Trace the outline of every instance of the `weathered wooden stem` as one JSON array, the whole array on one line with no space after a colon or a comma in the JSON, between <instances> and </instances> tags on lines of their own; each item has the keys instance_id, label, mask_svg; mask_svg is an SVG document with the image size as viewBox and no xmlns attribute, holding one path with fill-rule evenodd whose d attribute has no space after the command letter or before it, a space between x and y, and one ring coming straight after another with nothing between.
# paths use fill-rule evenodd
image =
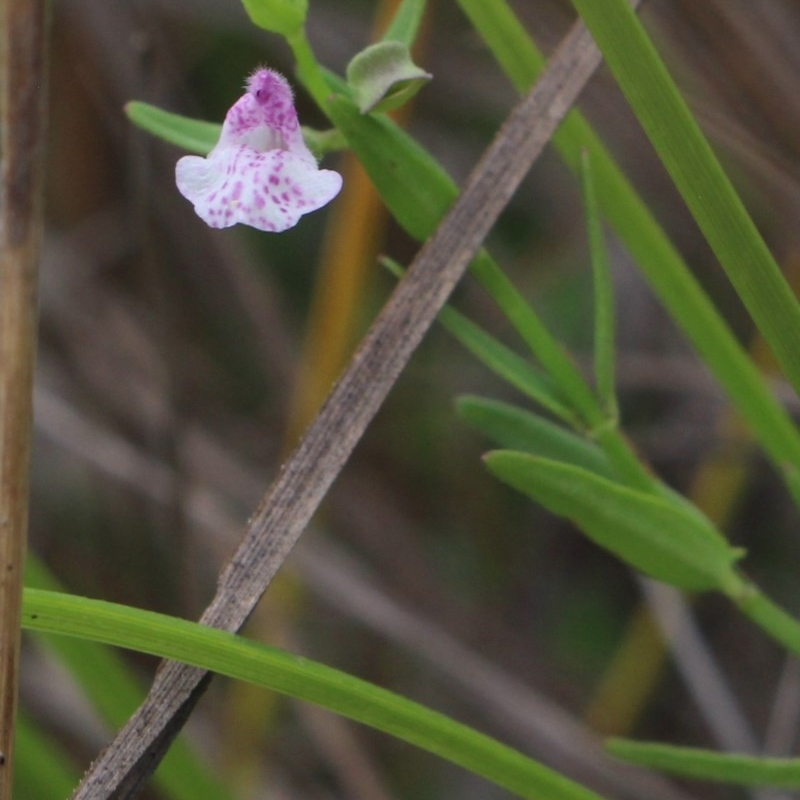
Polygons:
<instances>
[{"instance_id":1,"label":"weathered wooden stem","mask_svg":"<svg viewBox=\"0 0 800 800\"><path fill-rule=\"evenodd\" d=\"M1 73L0 116L2 167L0 174L0 800L10 800L12 791L14 726L16 717L22 584L28 513L28 476L32 415L32 387L36 344L38 263L42 225L42 187L45 114L45 0L4 0L0 33Z\"/></svg>"}]
</instances>

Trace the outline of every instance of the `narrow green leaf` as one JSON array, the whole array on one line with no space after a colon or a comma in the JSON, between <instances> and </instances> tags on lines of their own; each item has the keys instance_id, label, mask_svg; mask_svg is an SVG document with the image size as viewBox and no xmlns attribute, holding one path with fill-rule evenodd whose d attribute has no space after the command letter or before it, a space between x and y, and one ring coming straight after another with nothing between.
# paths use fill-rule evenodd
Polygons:
<instances>
[{"instance_id":1,"label":"narrow green leaf","mask_svg":"<svg viewBox=\"0 0 800 800\"><path fill-rule=\"evenodd\" d=\"M536 414L504 402L473 396L464 396L458 399L456 408L460 417L487 436L498 446L515 450L522 450L541 457L567 463L588 470L609 480L615 480L615 473L605 454L594 444Z\"/></svg>"},{"instance_id":2,"label":"narrow green leaf","mask_svg":"<svg viewBox=\"0 0 800 800\"><path fill-rule=\"evenodd\" d=\"M579 424L573 412L564 403L548 375L511 350L486 332L477 325L451 307L444 307L440 313L438 318L442 325L469 351L490 369L510 384L558 417L573 425Z\"/></svg>"},{"instance_id":3,"label":"narrow green leaf","mask_svg":"<svg viewBox=\"0 0 800 800\"><path fill-rule=\"evenodd\" d=\"M759 439L778 469L789 463L800 469L800 437L796 428L672 244L580 112L573 110L568 114L554 138L557 148L568 165L576 172L584 146L590 151L598 198L601 209L666 308L684 331ZM546 60L504 0L457 0L518 91L527 92Z\"/></svg>"},{"instance_id":4,"label":"narrow green leaf","mask_svg":"<svg viewBox=\"0 0 800 800\"><path fill-rule=\"evenodd\" d=\"M645 484L640 480L629 480L628 472L620 468L620 458L611 458L605 450L596 443L569 431L536 414L504 402L466 395L457 401L457 411L462 418L484 433L500 447L511 450L522 450L541 457L583 468L611 481L623 483L631 488L661 497L665 501L683 506L687 513L698 515L701 524L706 524L706 520L695 506L684 497L662 482L652 478Z\"/></svg>"},{"instance_id":5,"label":"narrow green leaf","mask_svg":"<svg viewBox=\"0 0 800 800\"><path fill-rule=\"evenodd\" d=\"M538 74L544 67L546 61L529 36L527 32L507 3L500 0L457 0L472 24L484 40L502 69L519 93L523 93L531 87Z\"/></svg>"},{"instance_id":6,"label":"narrow green leaf","mask_svg":"<svg viewBox=\"0 0 800 800\"><path fill-rule=\"evenodd\" d=\"M599 399L610 419L615 421L618 417L618 411L615 388L615 344L614 301L611 271L596 194L590 156L585 149L582 153L581 168L582 185L587 221L588 238L594 281L594 367Z\"/></svg>"},{"instance_id":7,"label":"narrow green leaf","mask_svg":"<svg viewBox=\"0 0 800 800\"><path fill-rule=\"evenodd\" d=\"M591 539L630 565L650 576L683 589L732 591L742 583L731 566L743 553L731 548L710 523L698 514L690 513L681 505L650 494L639 492L610 481L584 469L527 454L510 451L496 451L484 457L488 467L496 477L539 502L551 511L572 520Z\"/></svg>"},{"instance_id":8,"label":"narrow green leaf","mask_svg":"<svg viewBox=\"0 0 800 800\"><path fill-rule=\"evenodd\" d=\"M312 661L197 623L95 600L39 590L26 589L22 615L25 628L80 637L177 660L312 702L428 750L530 800L599 800L598 795L504 745L445 716L374 685Z\"/></svg>"},{"instance_id":9,"label":"narrow green leaf","mask_svg":"<svg viewBox=\"0 0 800 800\"><path fill-rule=\"evenodd\" d=\"M176 145L192 153L206 156L217 143L221 130L221 125L192 119L169 112L140 101L131 101L126 104L124 108L127 115L134 124L148 132L168 142Z\"/></svg>"},{"instance_id":10,"label":"narrow green leaf","mask_svg":"<svg viewBox=\"0 0 800 800\"><path fill-rule=\"evenodd\" d=\"M800 306L758 231L679 92L647 34L626 0L572 0L593 36L642 126L735 288L795 389L800 391Z\"/></svg>"},{"instance_id":11,"label":"narrow green leaf","mask_svg":"<svg viewBox=\"0 0 800 800\"><path fill-rule=\"evenodd\" d=\"M365 168L379 193L398 223L414 238L421 241L427 239L457 197L457 188L452 180L429 153L384 115L362 115L354 101L341 94L336 94L328 100L326 108L334 124L343 134Z\"/></svg>"},{"instance_id":12,"label":"narrow green leaf","mask_svg":"<svg viewBox=\"0 0 800 800\"><path fill-rule=\"evenodd\" d=\"M396 41L405 44L410 50L415 42L428 0L402 0L390 24L382 38L383 41Z\"/></svg>"},{"instance_id":13,"label":"narrow green leaf","mask_svg":"<svg viewBox=\"0 0 800 800\"><path fill-rule=\"evenodd\" d=\"M736 590L729 592L729 597L737 606L741 612L747 616L773 638L796 656L800 656L800 620L791 615L769 598L754 584L749 582Z\"/></svg>"},{"instance_id":14,"label":"narrow green leaf","mask_svg":"<svg viewBox=\"0 0 800 800\"><path fill-rule=\"evenodd\" d=\"M765 758L743 754L721 753L700 749L618 739L610 739L605 743L609 752L630 763L690 778L750 786L769 786L789 788L800 788L800 758Z\"/></svg>"},{"instance_id":15,"label":"narrow green leaf","mask_svg":"<svg viewBox=\"0 0 800 800\"><path fill-rule=\"evenodd\" d=\"M583 428L593 430L608 423L591 390L566 352L554 338L531 306L511 282L499 266L483 249L478 253L471 266L470 274L475 277L501 310L525 343L546 370L562 395L571 405Z\"/></svg>"},{"instance_id":16,"label":"narrow green leaf","mask_svg":"<svg viewBox=\"0 0 800 800\"><path fill-rule=\"evenodd\" d=\"M459 312L447 304L439 314L438 319L442 326L482 363L510 384L558 417L575 427L580 427L580 422L562 398L548 374L518 355ZM396 277L401 278L405 271L395 260L382 256L381 263Z\"/></svg>"}]
</instances>

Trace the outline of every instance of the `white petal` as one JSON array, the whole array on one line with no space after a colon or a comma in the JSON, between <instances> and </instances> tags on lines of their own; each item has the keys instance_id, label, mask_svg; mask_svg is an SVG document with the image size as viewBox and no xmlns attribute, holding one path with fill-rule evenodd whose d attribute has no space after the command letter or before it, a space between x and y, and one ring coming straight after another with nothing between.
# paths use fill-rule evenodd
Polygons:
<instances>
[{"instance_id":1,"label":"white petal","mask_svg":"<svg viewBox=\"0 0 800 800\"><path fill-rule=\"evenodd\" d=\"M218 164L212 159L192 155L180 158L176 165L176 185L180 192L188 199L192 201L197 197L210 191L222 178Z\"/></svg>"},{"instance_id":2,"label":"white petal","mask_svg":"<svg viewBox=\"0 0 800 800\"><path fill-rule=\"evenodd\" d=\"M279 232L295 226L302 215L318 209L336 196L341 188L342 178L337 172L317 169L315 162L286 151L277 150L261 153L247 147L217 148L207 160L188 156L179 162L176 174L179 189L194 205L196 213L211 227L220 228L242 223L267 231Z\"/></svg>"}]
</instances>

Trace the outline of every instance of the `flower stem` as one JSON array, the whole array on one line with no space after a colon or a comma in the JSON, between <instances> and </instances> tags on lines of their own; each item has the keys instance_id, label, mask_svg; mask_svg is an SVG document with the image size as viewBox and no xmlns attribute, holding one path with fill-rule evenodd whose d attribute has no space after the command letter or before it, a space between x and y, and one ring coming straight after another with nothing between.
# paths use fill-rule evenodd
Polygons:
<instances>
[{"instance_id":1,"label":"flower stem","mask_svg":"<svg viewBox=\"0 0 800 800\"><path fill-rule=\"evenodd\" d=\"M626 437L620 431L616 417L611 417L605 424L593 430L590 435L602 449L614 468L621 481L631 488L648 493L657 493L658 482L650 473L645 465L635 453Z\"/></svg>"},{"instance_id":2,"label":"flower stem","mask_svg":"<svg viewBox=\"0 0 800 800\"><path fill-rule=\"evenodd\" d=\"M795 655L800 655L800 622L767 597L755 584L746 581L743 589L735 594L729 592L729 597L740 610L775 640L784 646Z\"/></svg>"},{"instance_id":3,"label":"flower stem","mask_svg":"<svg viewBox=\"0 0 800 800\"><path fill-rule=\"evenodd\" d=\"M327 113L327 103L331 92L322 70L313 52L304 28L301 28L294 34L286 38L296 60L296 70L298 78L302 84L322 110Z\"/></svg>"}]
</instances>

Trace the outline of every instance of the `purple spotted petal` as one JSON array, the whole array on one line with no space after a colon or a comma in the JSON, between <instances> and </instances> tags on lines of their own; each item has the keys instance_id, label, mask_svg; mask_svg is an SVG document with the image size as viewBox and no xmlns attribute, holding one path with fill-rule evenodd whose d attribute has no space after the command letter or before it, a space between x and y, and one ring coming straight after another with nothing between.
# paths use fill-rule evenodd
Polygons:
<instances>
[{"instance_id":1,"label":"purple spotted petal","mask_svg":"<svg viewBox=\"0 0 800 800\"><path fill-rule=\"evenodd\" d=\"M176 166L176 181L179 191L194 204L195 212L211 227L220 228L242 223L267 231L279 232L294 226L302 215L320 208L338 194L343 181L337 172L318 169L314 158L305 144L295 110L290 86L282 76L269 70L259 69L248 80L246 93L231 108L226 116L218 143L206 159L195 156L181 157Z\"/></svg>"},{"instance_id":2,"label":"purple spotted petal","mask_svg":"<svg viewBox=\"0 0 800 800\"><path fill-rule=\"evenodd\" d=\"M205 159L190 155L180 159L176 168L176 181L179 191L193 203L196 213L212 228L225 228L240 222L265 231L279 232L295 226L302 215L320 208L338 194L342 183L341 175L333 171L318 169L314 161L285 150L259 152L247 146L218 147Z\"/></svg>"},{"instance_id":3,"label":"purple spotted petal","mask_svg":"<svg viewBox=\"0 0 800 800\"><path fill-rule=\"evenodd\" d=\"M246 145L263 152L275 149L288 150L309 159L313 158L304 141L294 105L291 88L285 78L278 73L265 69L258 69L248 80L247 86L248 90L230 109L223 125L219 146Z\"/></svg>"}]
</instances>

